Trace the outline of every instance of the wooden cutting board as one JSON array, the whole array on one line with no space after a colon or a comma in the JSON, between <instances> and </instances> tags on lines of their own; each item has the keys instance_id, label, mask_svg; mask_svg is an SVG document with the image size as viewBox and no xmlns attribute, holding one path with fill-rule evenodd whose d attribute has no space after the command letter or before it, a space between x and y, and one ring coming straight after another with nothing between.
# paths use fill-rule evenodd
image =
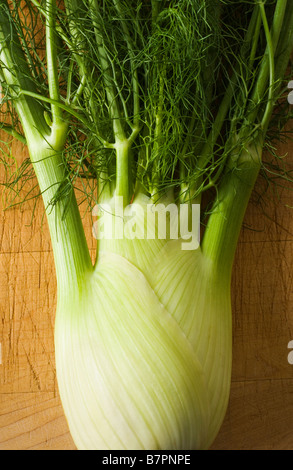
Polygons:
<instances>
[{"instance_id":1,"label":"wooden cutting board","mask_svg":"<svg viewBox=\"0 0 293 470\"><path fill-rule=\"evenodd\" d=\"M230 402L225 420L212 449L243 450L263 449L268 450L293 450L293 367L288 360L288 344L293 338L293 208L293 184L290 190L273 184L261 200L256 192L247 211L237 251L232 283L233 321L233 370ZM52 251L43 206L41 200L30 199L23 203L4 211L8 202L15 204L21 199L1 188L2 199L0 203L0 366L0 450L74 450L75 446L70 436L60 401L56 379L54 355L54 316L56 301L56 283ZM17 144L12 147L12 156L19 165L26 155L21 145ZM91 221L85 217L85 226L90 247L94 257L94 241L91 236ZM279 146L279 154L289 153L288 159L293 168L293 144L289 146ZM34 180L28 180L24 192L31 190L30 197L37 194ZM0 182L4 181L4 172L9 178L9 168L0 164ZM263 178L259 178L260 192L265 187Z\"/></svg>"}]
</instances>

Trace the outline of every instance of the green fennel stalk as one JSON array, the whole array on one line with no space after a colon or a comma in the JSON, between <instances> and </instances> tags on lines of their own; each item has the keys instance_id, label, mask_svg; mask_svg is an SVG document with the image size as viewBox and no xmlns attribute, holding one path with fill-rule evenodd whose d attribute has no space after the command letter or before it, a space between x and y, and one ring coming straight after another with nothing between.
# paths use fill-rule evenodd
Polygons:
<instances>
[{"instance_id":1,"label":"green fennel stalk","mask_svg":"<svg viewBox=\"0 0 293 470\"><path fill-rule=\"evenodd\" d=\"M2 130L26 143L46 210L54 254L58 289L55 336L57 376L61 398L72 436L78 449L208 449L216 436L224 418L229 396L232 352L230 286L234 255L245 211L256 180L263 167L262 155L271 138L277 138L277 131L291 116L284 105L281 112L275 112L292 69L290 59L293 48L293 3L286 0L265 1L203 0L63 0L0 0L0 65ZM201 204L202 239L196 250L182 250L182 239L163 238L141 239L133 237L98 239L96 261L92 265L75 192L80 183L91 206L105 204L112 210L114 201L120 198L132 217L133 227L144 228L147 207L174 204L180 215L184 203L191 212L193 204ZM116 213L105 224L118 225ZM121 222L126 231L130 229L126 218ZM134 212L137 204L142 212Z\"/></svg>"}]
</instances>

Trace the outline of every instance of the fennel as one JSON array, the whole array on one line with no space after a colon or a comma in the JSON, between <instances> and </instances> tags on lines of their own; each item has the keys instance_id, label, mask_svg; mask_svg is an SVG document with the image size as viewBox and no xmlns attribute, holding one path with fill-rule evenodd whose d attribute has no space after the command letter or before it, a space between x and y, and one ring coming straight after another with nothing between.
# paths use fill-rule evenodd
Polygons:
<instances>
[{"instance_id":1,"label":"fennel","mask_svg":"<svg viewBox=\"0 0 293 470\"><path fill-rule=\"evenodd\" d=\"M132 0L43 0L0 0L0 78L3 91L3 130L26 143L46 208L55 261L58 290L55 336L57 377L63 406L74 441L79 449L208 449L221 427L229 398L232 352L230 287L234 255L246 207L262 165L262 154L276 120L284 125L290 113L283 107L281 116L273 112L284 90L293 46L293 3L286 0L262 1L181 0L162 1ZM200 203L203 234L199 247L192 250L182 250L182 239L172 239L170 233L163 237L121 237L99 238L94 266L91 261L75 193L80 180L91 206L106 204L111 208L116 197L122 198L124 209L132 210L137 203L143 210L132 216L132 227L143 228L148 206L156 208L159 204L191 207ZM115 211L104 225L118 223ZM152 229L158 228L154 217ZM203 202L207 193L209 204Z\"/></svg>"}]
</instances>

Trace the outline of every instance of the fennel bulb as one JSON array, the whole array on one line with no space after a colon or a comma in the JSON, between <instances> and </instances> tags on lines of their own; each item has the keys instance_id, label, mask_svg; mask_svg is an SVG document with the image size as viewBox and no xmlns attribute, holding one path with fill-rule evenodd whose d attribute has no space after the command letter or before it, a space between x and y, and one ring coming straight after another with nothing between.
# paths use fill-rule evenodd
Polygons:
<instances>
[{"instance_id":1,"label":"fennel bulb","mask_svg":"<svg viewBox=\"0 0 293 470\"><path fill-rule=\"evenodd\" d=\"M66 303L62 295L58 305L56 328L56 358L59 388L72 435L79 449L95 448L102 449L183 449L208 448L216 434L224 416L229 395L231 360L231 312L229 290L225 277L215 276L213 272L213 263L203 256L200 249L188 251L181 250L182 240L124 240L100 240L100 254L93 273L87 273L83 283L87 287L70 294ZM148 199L143 197L138 203L147 205ZM139 216L136 221L139 225L142 221Z\"/></svg>"},{"instance_id":2,"label":"fennel bulb","mask_svg":"<svg viewBox=\"0 0 293 470\"><path fill-rule=\"evenodd\" d=\"M230 285L234 254L246 207L259 173L262 169L262 155L273 130L279 129L290 118L284 106L273 112L281 95L293 47L293 3L286 0L263 2L204 0L156 1L112 0L16 1L0 0L0 78L3 91L2 110L5 115L3 130L26 143L46 209L55 261L58 290L55 334L57 378L62 402L72 436L79 449L118 449L177 450L208 449L220 429L229 399L232 353ZM96 262L92 263L76 198L76 189L82 190L90 205L98 208ZM160 229L157 218L146 219L149 207L167 212L172 206L179 217L179 226L170 225L165 236L158 236ZM193 246L187 246L195 205L201 208L201 241ZM123 216L113 212L107 217L101 217L100 208L112 208L115 199L122 200ZM101 238L101 230L114 236ZM124 236L115 236L119 225ZM186 214L192 217L184 229Z\"/></svg>"}]
</instances>

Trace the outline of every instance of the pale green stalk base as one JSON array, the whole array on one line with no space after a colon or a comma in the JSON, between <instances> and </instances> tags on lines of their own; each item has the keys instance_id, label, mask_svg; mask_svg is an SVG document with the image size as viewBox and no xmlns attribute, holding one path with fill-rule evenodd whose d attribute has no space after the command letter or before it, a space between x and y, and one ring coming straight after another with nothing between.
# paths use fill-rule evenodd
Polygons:
<instances>
[{"instance_id":1,"label":"pale green stalk base","mask_svg":"<svg viewBox=\"0 0 293 470\"><path fill-rule=\"evenodd\" d=\"M60 293L58 304L55 335L57 376L61 398L71 433L78 449L91 450L168 450L208 449L217 434L224 417L229 397L232 353L231 336L231 311L228 279L217 280L213 273L213 264L204 257L200 249L193 251L182 251L181 246L182 239L165 242L159 240L125 240L101 240L99 247L100 256L94 270L83 282L83 289L71 292L71 299L64 301L64 293Z\"/></svg>"}]
</instances>

